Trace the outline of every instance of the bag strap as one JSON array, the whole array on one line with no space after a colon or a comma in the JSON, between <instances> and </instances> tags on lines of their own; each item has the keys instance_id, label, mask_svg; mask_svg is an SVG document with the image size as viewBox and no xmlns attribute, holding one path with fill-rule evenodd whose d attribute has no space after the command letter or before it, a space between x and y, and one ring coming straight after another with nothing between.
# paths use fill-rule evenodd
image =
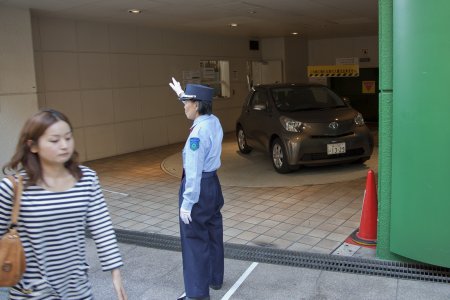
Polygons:
<instances>
[{"instance_id":1,"label":"bag strap","mask_svg":"<svg viewBox=\"0 0 450 300\"><path fill-rule=\"evenodd\" d=\"M11 223L9 228L11 229L17 227L18 220L18 216L20 211L21 199L23 187L22 176L18 174L18 183L13 176L8 176L13 185L14 199L13 203L13 207L11 217Z\"/></svg>"}]
</instances>

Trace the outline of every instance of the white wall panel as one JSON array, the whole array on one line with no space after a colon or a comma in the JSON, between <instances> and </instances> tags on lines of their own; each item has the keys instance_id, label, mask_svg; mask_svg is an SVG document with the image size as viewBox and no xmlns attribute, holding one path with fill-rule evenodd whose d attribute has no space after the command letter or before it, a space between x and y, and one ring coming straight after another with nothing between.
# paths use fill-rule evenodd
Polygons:
<instances>
[{"instance_id":1,"label":"white wall panel","mask_svg":"<svg viewBox=\"0 0 450 300\"><path fill-rule=\"evenodd\" d=\"M42 62L43 66L45 83L44 85L46 91L51 91L74 90L80 88L80 79L78 71L78 67L77 54L73 53L57 52L42 52Z\"/></svg>"},{"instance_id":2,"label":"white wall panel","mask_svg":"<svg viewBox=\"0 0 450 300\"><path fill-rule=\"evenodd\" d=\"M81 92L81 97L83 110L84 120L84 125L88 126L104 124L110 124L114 122L114 109L112 95L112 90L108 89L104 90L89 90Z\"/></svg>"},{"instance_id":3,"label":"white wall panel","mask_svg":"<svg viewBox=\"0 0 450 300\"><path fill-rule=\"evenodd\" d=\"M132 121L134 122L116 123L115 126L116 136L117 150L117 154L119 154L137 151L143 149L143 132L142 121Z\"/></svg>"},{"instance_id":4,"label":"white wall panel","mask_svg":"<svg viewBox=\"0 0 450 300\"><path fill-rule=\"evenodd\" d=\"M169 79L172 77L174 77L181 82L182 76L182 72L185 71L196 70L200 70L200 60L205 59L205 57L193 56L178 56L173 55L168 58L165 64L165 69L167 70Z\"/></svg>"},{"instance_id":5,"label":"white wall panel","mask_svg":"<svg viewBox=\"0 0 450 300\"><path fill-rule=\"evenodd\" d=\"M105 125L91 127L84 127L85 136L86 158L88 160L100 159L98 158L113 156L117 154L116 145L115 133L115 129L113 124Z\"/></svg>"},{"instance_id":6,"label":"white wall panel","mask_svg":"<svg viewBox=\"0 0 450 300\"><path fill-rule=\"evenodd\" d=\"M81 88L86 89L93 89L108 88L112 87L111 78L111 73L110 58L109 54L85 53L79 53L79 62L80 74Z\"/></svg>"},{"instance_id":7,"label":"white wall panel","mask_svg":"<svg viewBox=\"0 0 450 300\"><path fill-rule=\"evenodd\" d=\"M174 93L165 86L159 86L155 87L144 87L140 89L140 95L142 111L142 116L144 119L158 117L162 117L167 115L167 103L171 101L178 102L178 101Z\"/></svg>"},{"instance_id":8,"label":"white wall panel","mask_svg":"<svg viewBox=\"0 0 450 300\"><path fill-rule=\"evenodd\" d=\"M138 88L125 88L123 89L114 89L113 92L114 114L114 121L119 122L141 119L142 111L140 94Z\"/></svg>"},{"instance_id":9,"label":"white wall panel","mask_svg":"<svg viewBox=\"0 0 450 300\"><path fill-rule=\"evenodd\" d=\"M135 26L122 25L118 24L112 24L114 25L109 25L110 47L111 52L116 53L137 53L137 30Z\"/></svg>"},{"instance_id":10,"label":"white wall panel","mask_svg":"<svg viewBox=\"0 0 450 300\"><path fill-rule=\"evenodd\" d=\"M141 86L163 85L167 85L171 77L167 71L167 63L169 59L164 56L160 55L139 55L139 77Z\"/></svg>"},{"instance_id":11,"label":"white wall panel","mask_svg":"<svg viewBox=\"0 0 450 300\"><path fill-rule=\"evenodd\" d=\"M0 94L5 93L36 93L36 83L34 69L31 30L31 24L29 12L20 10L10 9L2 6L0 9L0 26L1 30L0 37Z\"/></svg>"},{"instance_id":12,"label":"white wall panel","mask_svg":"<svg viewBox=\"0 0 450 300\"><path fill-rule=\"evenodd\" d=\"M17 144L20 131L28 118L37 111L37 102L35 94L4 95L0 95L0 150L0 161L2 166L10 160L13 154Z\"/></svg>"},{"instance_id":13,"label":"white wall panel","mask_svg":"<svg viewBox=\"0 0 450 300\"><path fill-rule=\"evenodd\" d=\"M46 105L46 94L44 93L38 93L37 96L37 105L39 106L36 106L40 108L44 107L48 107Z\"/></svg>"},{"instance_id":14,"label":"white wall panel","mask_svg":"<svg viewBox=\"0 0 450 300\"><path fill-rule=\"evenodd\" d=\"M36 75L36 92L40 93L45 91L44 71L43 68L42 53L40 52L35 52L34 55L34 63Z\"/></svg>"},{"instance_id":15,"label":"white wall panel","mask_svg":"<svg viewBox=\"0 0 450 300\"><path fill-rule=\"evenodd\" d=\"M214 59L229 60L232 72L231 87L234 93L231 98L218 100L216 108L225 118L225 131L234 130L234 111L239 108L247 93L246 86L246 61L251 58L258 59L259 51L248 51L248 39L204 35L119 24L88 22L81 20L62 20L35 15L34 27L38 28L35 43L36 64L41 95L40 106L52 106L68 114L84 141L84 159L90 160L122 153L184 141L188 135L192 122L186 119L183 106L168 85L172 76L183 81L183 71L200 70L200 60ZM41 50L40 31L44 31L46 38L46 46L57 50ZM69 46L56 44L62 33L70 35L61 39L70 41ZM61 24L61 29L49 28L50 24ZM73 48L72 39L76 44ZM79 92L79 101L76 96Z\"/></svg>"},{"instance_id":16,"label":"white wall panel","mask_svg":"<svg viewBox=\"0 0 450 300\"><path fill-rule=\"evenodd\" d=\"M94 52L109 52L109 36L108 27L105 23L82 22L77 22L77 33L78 49L79 51Z\"/></svg>"},{"instance_id":17,"label":"white wall panel","mask_svg":"<svg viewBox=\"0 0 450 300\"><path fill-rule=\"evenodd\" d=\"M55 50L64 51L77 51L75 21L71 20L55 18L47 18L40 21L40 27L41 49L46 51L50 50L55 51Z\"/></svg>"},{"instance_id":18,"label":"white wall panel","mask_svg":"<svg viewBox=\"0 0 450 300\"><path fill-rule=\"evenodd\" d=\"M46 107L58 110L64 113L69 119L74 127L81 127L84 125L83 118L83 112L80 91L68 91L66 92L50 92L46 94Z\"/></svg>"},{"instance_id":19,"label":"white wall panel","mask_svg":"<svg viewBox=\"0 0 450 300\"><path fill-rule=\"evenodd\" d=\"M147 119L143 121L143 130L144 148L152 148L169 144L168 135L168 120L165 118L155 118L153 119Z\"/></svg>"},{"instance_id":20,"label":"white wall panel","mask_svg":"<svg viewBox=\"0 0 450 300\"><path fill-rule=\"evenodd\" d=\"M75 148L76 150L79 154L79 161L82 162L86 160L86 154L85 139L84 128L74 128L73 135L75 142Z\"/></svg>"},{"instance_id":21,"label":"white wall panel","mask_svg":"<svg viewBox=\"0 0 450 300\"><path fill-rule=\"evenodd\" d=\"M112 80L112 84L114 88L123 87L139 87L138 60L138 55L124 54L111 54L111 62Z\"/></svg>"},{"instance_id":22,"label":"white wall panel","mask_svg":"<svg viewBox=\"0 0 450 300\"><path fill-rule=\"evenodd\" d=\"M168 143L170 144L185 141L189 135L189 130L193 122L187 119L184 114L184 110L182 110L182 114L169 116L166 118L167 122L167 127Z\"/></svg>"},{"instance_id":23,"label":"white wall panel","mask_svg":"<svg viewBox=\"0 0 450 300\"><path fill-rule=\"evenodd\" d=\"M139 27L137 30L137 43L138 51L136 52L150 54L154 53L155 54L159 54L163 53L164 44L163 41L163 34L161 30L148 28Z\"/></svg>"},{"instance_id":24,"label":"white wall panel","mask_svg":"<svg viewBox=\"0 0 450 300\"><path fill-rule=\"evenodd\" d=\"M33 47L34 51L41 50L41 41L40 34L39 21L38 17L34 16L31 16L31 21L32 37Z\"/></svg>"}]
</instances>

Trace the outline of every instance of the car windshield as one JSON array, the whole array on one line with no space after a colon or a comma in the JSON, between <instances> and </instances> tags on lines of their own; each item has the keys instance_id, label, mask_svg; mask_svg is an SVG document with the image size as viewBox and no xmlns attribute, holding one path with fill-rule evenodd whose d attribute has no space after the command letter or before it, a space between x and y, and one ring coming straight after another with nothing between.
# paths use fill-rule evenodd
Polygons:
<instances>
[{"instance_id":1,"label":"car windshield","mask_svg":"<svg viewBox=\"0 0 450 300\"><path fill-rule=\"evenodd\" d=\"M291 86L289 87L285 87L273 88L271 91L276 107L281 111L287 111L316 110L321 110L330 109L338 107L346 107L346 106L342 99L329 89L327 87L317 86Z\"/></svg>"}]
</instances>

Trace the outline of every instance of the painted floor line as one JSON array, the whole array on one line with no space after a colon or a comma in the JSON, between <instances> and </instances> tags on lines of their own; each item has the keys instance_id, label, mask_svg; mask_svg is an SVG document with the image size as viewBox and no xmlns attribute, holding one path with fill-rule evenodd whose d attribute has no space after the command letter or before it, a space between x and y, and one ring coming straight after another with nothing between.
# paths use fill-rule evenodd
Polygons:
<instances>
[{"instance_id":1,"label":"painted floor line","mask_svg":"<svg viewBox=\"0 0 450 300\"><path fill-rule=\"evenodd\" d=\"M257 262L253 262L241 276L230 289L221 299L222 300L226 300L230 299L230 298L250 274L258 264Z\"/></svg>"},{"instance_id":2,"label":"painted floor line","mask_svg":"<svg viewBox=\"0 0 450 300\"><path fill-rule=\"evenodd\" d=\"M105 189L102 189L103 191L111 193L118 194L125 196L128 196L128 194L117 192Z\"/></svg>"}]
</instances>

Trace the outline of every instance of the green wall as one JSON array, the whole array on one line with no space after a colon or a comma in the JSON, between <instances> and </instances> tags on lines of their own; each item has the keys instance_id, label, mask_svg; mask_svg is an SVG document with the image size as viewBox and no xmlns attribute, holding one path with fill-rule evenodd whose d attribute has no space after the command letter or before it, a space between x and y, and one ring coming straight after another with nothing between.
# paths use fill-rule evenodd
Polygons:
<instances>
[{"instance_id":1,"label":"green wall","mask_svg":"<svg viewBox=\"0 0 450 300\"><path fill-rule=\"evenodd\" d=\"M379 0L379 61L380 69L379 87L380 91L379 104L379 163L378 186L378 225L377 248L377 257L395 260L399 259L394 254L390 252L390 225L391 193L392 169L392 122L393 114L392 110L393 82L392 78L393 72L393 0Z\"/></svg>"},{"instance_id":2,"label":"green wall","mask_svg":"<svg viewBox=\"0 0 450 300\"><path fill-rule=\"evenodd\" d=\"M450 115L450 94L447 82L447 72L450 68L450 40L448 32L450 25L450 1L444 0L425 1L419 0L379 0L380 11L380 124L379 199L379 219L377 256L386 259L403 259L407 258L442 266L450 267L450 198L447 193L446 167L450 165L450 157L447 153L450 149L450 124L447 120Z\"/></svg>"}]
</instances>

